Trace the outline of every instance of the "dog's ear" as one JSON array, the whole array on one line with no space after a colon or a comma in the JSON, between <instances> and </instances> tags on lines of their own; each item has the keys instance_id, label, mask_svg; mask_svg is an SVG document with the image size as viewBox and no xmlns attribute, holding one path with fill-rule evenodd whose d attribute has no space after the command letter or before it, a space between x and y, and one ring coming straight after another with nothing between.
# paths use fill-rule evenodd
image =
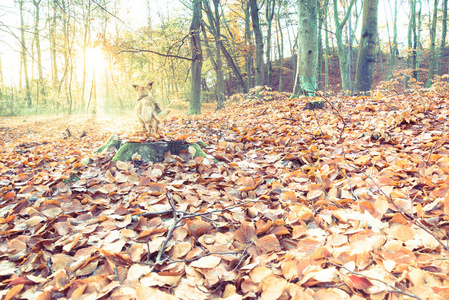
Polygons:
<instances>
[{"instance_id":1,"label":"dog's ear","mask_svg":"<svg viewBox=\"0 0 449 300\"><path fill-rule=\"evenodd\" d=\"M153 83L154 82L149 82L147 86L148 86L149 89L152 89Z\"/></svg>"},{"instance_id":2,"label":"dog's ear","mask_svg":"<svg viewBox=\"0 0 449 300\"><path fill-rule=\"evenodd\" d=\"M137 90L139 86L135 84L131 85L133 86L134 90Z\"/></svg>"}]
</instances>

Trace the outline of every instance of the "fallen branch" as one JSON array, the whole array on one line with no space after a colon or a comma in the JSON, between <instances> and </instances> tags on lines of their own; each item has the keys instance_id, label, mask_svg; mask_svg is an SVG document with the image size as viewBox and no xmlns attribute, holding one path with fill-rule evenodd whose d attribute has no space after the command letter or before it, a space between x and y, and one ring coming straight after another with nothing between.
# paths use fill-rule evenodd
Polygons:
<instances>
[{"instance_id":1,"label":"fallen branch","mask_svg":"<svg viewBox=\"0 0 449 300\"><path fill-rule=\"evenodd\" d=\"M168 261L171 258L163 259L162 260L162 256L167 246L167 244L173 235L173 231L177 228L181 221L187 219L197 217L203 217L210 214L218 213L231 210L231 209L245 205L251 203L264 202L261 200L256 200L248 201L231 206L223 209L219 209L203 213L191 213L183 211L177 210L175 206L175 202L170 192L166 191L166 196L172 210L165 211L140 214L140 216L156 216L169 213L173 214L174 221L167 234L167 235L162 244L155 261L152 265L151 272L153 272L156 266ZM147 258L147 264L150 265L149 259L149 255ZM211 255L213 253L207 253L207 255ZM245 252L249 246L243 251ZM232 254L230 253L223 253L226 254Z\"/></svg>"}]
</instances>

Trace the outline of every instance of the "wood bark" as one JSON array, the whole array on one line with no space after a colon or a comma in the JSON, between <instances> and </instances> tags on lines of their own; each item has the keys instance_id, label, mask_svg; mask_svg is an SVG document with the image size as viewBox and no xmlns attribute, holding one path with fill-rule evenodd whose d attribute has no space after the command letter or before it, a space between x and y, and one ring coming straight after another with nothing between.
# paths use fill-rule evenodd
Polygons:
<instances>
[{"instance_id":1,"label":"wood bark","mask_svg":"<svg viewBox=\"0 0 449 300\"><path fill-rule=\"evenodd\" d=\"M442 28L442 32L440 48L439 53L440 51L440 57L438 61L437 68L437 73L440 77L442 74L442 67L444 58L447 29L447 24L448 4L448 0L443 0L443 11Z\"/></svg>"},{"instance_id":2,"label":"wood bark","mask_svg":"<svg viewBox=\"0 0 449 300\"><path fill-rule=\"evenodd\" d=\"M362 27L359 50L358 55L356 75L354 88L356 92L367 92L371 90L374 74L374 69L376 60L375 56L376 54L378 31L377 19L378 17L378 0L364 0L363 4Z\"/></svg>"},{"instance_id":3,"label":"wood bark","mask_svg":"<svg viewBox=\"0 0 449 300\"><path fill-rule=\"evenodd\" d=\"M336 29L335 30L335 34L337 45L337 51L339 59L340 72L341 76L341 85L343 91L350 91L349 79L350 81L349 74L348 69L349 69L348 65L350 62L348 58L348 54L344 46L343 39L343 29L351 13L355 0L351 0L348 8L342 20L339 22L338 11L338 0L333 0L334 18L335 25Z\"/></svg>"},{"instance_id":4,"label":"wood bark","mask_svg":"<svg viewBox=\"0 0 449 300\"><path fill-rule=\"evenodd\" d=\"M245 21L245 47L246 45L245 65L247 76L246 80L247 82L247 88L248 90L254 87L253 73L252 71L254 67L254 53L253 49L254 49L252 42L252 33L250 27L251 26L250 21L250 2L244 3Z\"/></svg>"},{"instance_id":5,"label":"wood bark","mask_svg":"<svg viewBox=\"0 0 449 300\"><path fill-rule=\"evenodd\" d=\"M278 38L279 42L279 57L280 63L279 80L278 91L282 93L283 81L283 77L284 57L283 55L284 51L284 38L282 26L281 21L281 4L279 4L278 7L277 16L276 14L277 20L277 33L278 31L280 37Z\"/></svg>"},{"instance_id":6,"label":"wood bark","mask_svg":"<svg viewBox=\"0 0 449 300\"><path fill-rule=\"evenodd\" d=\"M318 38L317 15L318 0L297 0L298 18L298 35L297 39L298 45L298 50L297 69L293 92L290 98L294 98L303 94L307 96L314 96L317 90L317 74L318 52Z\"/></svg>"},{"instance_id":7,"label":"wood bark","mask_svg":"<svg viewBox=\"0 0 449 300\"><path fill-rule=\"evenodd\" d=\"M203 57L201 45L200 35L201 23L201 16L202 0L193 0L193 13L192 20L190 28L190 45L192 57L191 68L191 88L190 103L189 107L188 114L201 114L201 76Z\"/></svg>"},{"instance_id":8,"label":"wood bark","mask_svg":"<svg viewBox=\"0 0 449 300\"><path fill-rule=\"evenodd\" d=\"M259 11L257 3L257 0L249 0L251 9L251 17L256 46L255 72L255 86L264 86L264 68L263 53L264 47L262 34L259 21Z\"/></svg>"},{"instance_id":9,"label":"wood bark","mask_svg":"<svg viewBox=\"0 0 449 300\"><path fill-rule=\"evenodd\" d=\"M433 12L432 23L430 31L430 60L428 74L426 84L426 88L431 88L434 73L436 57L436 30L437 26L438 6L438 0L434 0L434 5Z\"/></svg>"},{"instance_id":10,"label":"wood bark","mask_svg":"<svg viewBox=\"0 0 449 300\"><path fill-rule=\"evenodd\" d=\"M388 80L391 80L392 78L393 71L397 53L398 53L398 48L397 35L398 37L397 28L397 21L398 9L398 5L397 1L394 1L394 8L393 13L394 11L393 20L393 40L390 49L391 54L390 59L388 75Z\"/></svg>"},{"instance_id":11,"label":"wood bark","mask_svg":"<svg viewBox=\"0 0 449 300\"><path fill-rule=\"evenodd\" d=\"M206 13L209 23L209 27L210 31L214 37L215 45L215 67L217 83L217 109L222 109L224 106L224 100L225 98L224 93L224 85L223 66L221 52L222 48L221 30L220 21L219 4L219 0L213 0L214 10L213 8L213 12L209 0L204 0L204 9Z\"/></svg>"},{"instance_id":12,"label":"wood bark","mask_svg":"<svg viewBox=\"0 0 449 300\"><path fill-rule=\"evenodd\" d=\"M36 48L37 60L38 77L39 89L38 94L46 95L45 94L45 89L43 73L42 60L42 56L40 44L40 31L39 27L40 15L40 5L42 1L43 0L32 0L32 2L35 8L34 30L34 36ZM39 97L39 95L36 96Z\"/></svg>"},{"instance_id":13,"label":"wood bark","mask_svg":"<svg viewBox=\"0 0 449 300\"><path fill-rule=\"evenodd\" d=\"M81 96L81 100L84 101L85 97L86 84L87 76L87 67L86 54L87 46L90 40L90 35L91 27L90 29L91 19L91 3L92 2L88 1L87 5L83 6L84 14L84 20L83 47L83 73L82 77ZM87 104L85 110L87 114Z\"/></svg>"},{"instance_id":14,"label":"wood bark","mask_svg":"<svg viewBox=\"0 0 449 300\"><path fill-rule=\"evenodd\" d=\"M267 86L272 87L272 82L273 78L272 69L271 47L272 29L272 22L274 15L274 10L276 2L276 0L269 0L266 4L266 9L267 31L267 43L266 50L267 72Z\"/></svg>"},{"instance_id":15,"label":"wood bark","mask_svg":"<svg viewBox=\"0 0 449 300\"><path fill-rule=\"evenodd\" d=\"M49 30L50 30L50 42L51 62L51 66L52 82L53 88L55 91L58 85L57 62L56 56L57 58L56 41L56 37L57 15L57 0L53 0L52 2L52 6L53 14L51 18Z\"/></svg>"},{"instance_id":16,"label":"wood bark","mask_svg":"<svg viewBox=\"0 0 449 300\"><path fill-rule=\"evenodd\" d=\"M20 22L21 26L20 30L21 34L21 63L23 67L23 73L25 81L25 100L29 108L32 105L31 96L30 84L28 74L27 50L26 43L25 35L24 12L24 0L18 0L20 13Z\"/></svg>"}]
</instances>

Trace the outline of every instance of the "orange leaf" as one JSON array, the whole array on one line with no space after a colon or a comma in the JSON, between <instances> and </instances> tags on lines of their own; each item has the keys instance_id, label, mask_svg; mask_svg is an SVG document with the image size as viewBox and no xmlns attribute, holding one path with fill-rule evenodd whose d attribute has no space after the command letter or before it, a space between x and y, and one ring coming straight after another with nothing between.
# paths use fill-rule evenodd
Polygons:
<instances>
[{"instance_id":1,"label":"orange leaf","mask_svg":"<svg viewBox=\"0 0 449 300\"><path fill-rule=\"evenodd\" d=\"M364 277L362 277L355 275L349 275L350 282L354 288L364 290L362 289L367 289L373 286L373 285L369 280Z\"/></svg>"},{"instance_id":2,"label":"orange leaf","mask_svg":"<svg viewBox=\"0 0 449 300\"><path fill-rule=\"evenodd\" d=\"M242 224L241 228L235 231L234 234L234 239L240 242L245 244L250 242L257 238L255 229L250 225L251 224L246 222Z\"/></svg>"},{"instance_id":3,"label":"orange leaf","mask_svg":"<svg viewBox=\"0 0 449 300\"><path fill-rule=\"evenodd\" d=\"M287 235L291 234L290 233L289 230L284 226L277 226L270 232L276 236Z\"/></svg>"},{"instance_id":4,"label":"orange leaf","mask_svg":"<svg viewBox=\"0 0 449 300\"><path fill-rule=\"evenodd\" d=\"M24 286L24 284L20 284L15 286L9 290L4 299L5 300L10 300L12 299L20 293Z\"/></svg>"},{"instance_id":5,"label":"orange leaf","mask_svg":"<svg viewBox=\"0 0 449 300\"><path fill-rule=\"evenodd\" d=\"M149 188L149 194L154 196L158 196L165 193L166 192L166 188L162 184L154 182L152 182L147 185Z\"/></svg>"},{"instance_id":6,"label":"orange leaf","mask_svg":"<svg viewBox=\"0 0 449 300\"><path fill-rule=\"evenodd\" d=\"M266 235L258 240L258 249L262 250L265 253L281 251L281 247L279 241L276 237L275 235Z\"/></svg>"}]
</instances>

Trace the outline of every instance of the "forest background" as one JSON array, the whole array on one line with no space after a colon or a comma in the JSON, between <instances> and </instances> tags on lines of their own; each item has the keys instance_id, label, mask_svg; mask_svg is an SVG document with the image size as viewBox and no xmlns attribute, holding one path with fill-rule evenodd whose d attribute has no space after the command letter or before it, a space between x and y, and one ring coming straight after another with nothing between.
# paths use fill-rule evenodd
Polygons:
<instances>
[{"instance_id":1,"label":"forest background","mask_svg":"<svg viewBox=\"0 0 449 300\"><path fill-rule=\"evenodd\" d=\"M316 3L315 18L318 37L315 91L353 93L358 51L362 29L362 0L341 0L299 1L283 0L249 1L245 0L165 1L73 0L5 0L0 5L0 116L43 113L117 113L132 109L135 103L132 84L155 81L155 95L162 104L183 109L190 103L189 113L200 113L201 103L216 102L218 108L223 107L225 100L237 93L246 93L256 85L265 85L276 91L293 92L297 73L298 50L301 46L299 8ZM445 48L447 20L447 0L381 0L375 2L378 19L374 59L375 67L372 88L386 89L392 92L402 92L410 88L429 87L435 75L448 74ZM198 77L192 62L196 60L202 63ZM195 18L200 20L199 31L191 31ZM192 93L192 83L196 82L202 95ZM193 45L192 38L195 33L199 38L199 45ZM201 7L201 14L194 15L194 6Z\"/></svg>"}]
</instances>

